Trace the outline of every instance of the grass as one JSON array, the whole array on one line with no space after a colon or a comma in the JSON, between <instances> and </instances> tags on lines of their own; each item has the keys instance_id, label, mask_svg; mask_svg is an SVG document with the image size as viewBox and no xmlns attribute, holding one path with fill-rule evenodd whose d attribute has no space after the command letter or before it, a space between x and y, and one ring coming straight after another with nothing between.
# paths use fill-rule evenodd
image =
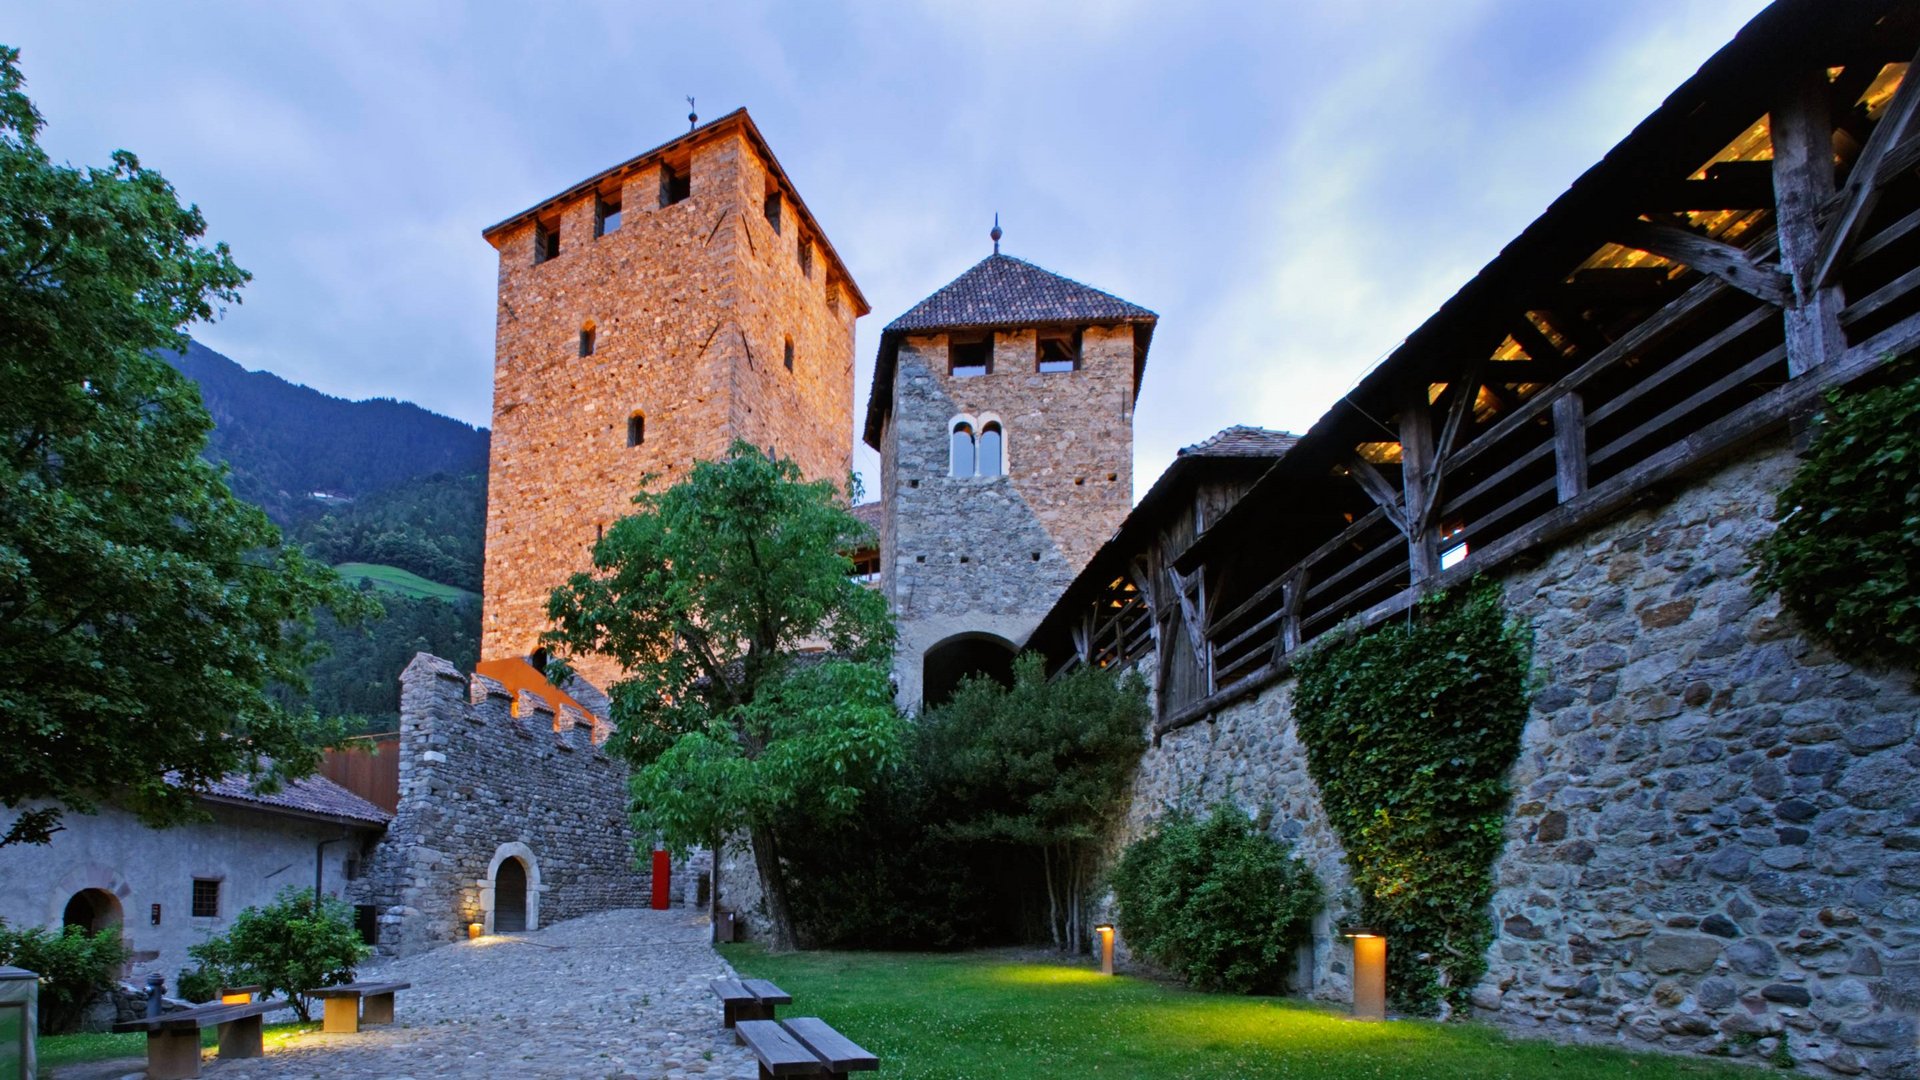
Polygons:
<instances>
[{"instance_id":1,"label":"grass","mask_svg":"<svg viewBox=\"0 0 1920 1080\"><path fill-rule=\"evenodd\" d=\"M1285 999L1203 994L1130 976L1102 977L1091 966L1027 961L996 953L951 954L799 953L769 956L756 944L722 946L726 958L745 976L772 979L795 998L791 1016L819 1016L882 1059L881 1078L1084 1078L1285 1078L1297 1080L1484 1078L1596 1080L1780 1076L1694 1059L1508 1038L1490 1026L1402 1020L1381 1024L1355 1022L1334 1010Z\"/></svg>"},{"instance_id":2,"label":"grass","mask_svg":"<svg viewBox=\"0 0 1920 1080\"><path fill-rule=\"evenodd\" d=\"M147 1036L142 1032L124 1033L86 1033L38 1037L36 1047L38 1063L42 1070L90 1062L122 1058L145 1057ZM263 1042L269 1047L295 1036L319 1029L319 1021L305 1022L293 1021L264 1025ZM217 1045L217 1029L209 1028L201 1031L201 1043L204 1049Z\"/></svg>"},{"instance_id":3,"label":"grass","mask_svg":"<svg viewBox=\"0 0 1920 1080\"><path fill-rule=\"evenodd\" d=\"M334 569L344 578L356 582L363 580L370 581L376 589L414 598L429 598L452 602L476 599L478 595L470 591L432 581L400 568L381 564L350 562L336 565Z\"/></svg>"}]
</instances>

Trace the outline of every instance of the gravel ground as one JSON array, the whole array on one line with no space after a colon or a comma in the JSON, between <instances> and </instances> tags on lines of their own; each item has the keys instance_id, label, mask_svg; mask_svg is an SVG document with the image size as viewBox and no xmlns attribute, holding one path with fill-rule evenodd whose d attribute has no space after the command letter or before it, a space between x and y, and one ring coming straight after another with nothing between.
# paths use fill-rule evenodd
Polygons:
<instances>
[{"instance_id":1,"label":"gravel ground","mask_svg":"<svg viewBox=\"0 0 1920 1080\"><path fill-rule=\"evenodd\" d=\"M609 911L553 925L538 931L461 943L397 961L364 966L360 979L396 979L413 983L396 997L396 1025L363 1029L358 1035L302 1035L269 1050L264 1058L215 1064L210 1055L202 1075L223 1080L311 1077L610 1078L755 1078L755 1060L721 1024L721 1009L708 981L732 972L711 947L705 915L683 909Z\"/></svg>"}]
</instances>

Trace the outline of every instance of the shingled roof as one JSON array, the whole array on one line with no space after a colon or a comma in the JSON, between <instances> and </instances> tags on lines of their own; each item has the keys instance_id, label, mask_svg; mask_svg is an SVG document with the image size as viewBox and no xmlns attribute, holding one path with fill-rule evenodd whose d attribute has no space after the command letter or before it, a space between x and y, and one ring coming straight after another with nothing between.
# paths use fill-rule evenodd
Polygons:
<instances>
[{"instance_id":1,"label":"shingled roof","mask_svg":"<svg viewBox=\"0 0 1920 1080\"><path fill-rule=\"evenodd\" d=\"M197 794L205 801L368 827L382 827L392 820L393 815L323 776L314 775L287 782L275 793L253 792L249 776L231 772Z\"/></svg>"},{"instance_id":2,"label":"shingled roof","mask_svg":"<svg viewBox=\"0 0 1920 1080\"><path fill-rule=\"evenodd\" d=\"M1229 457L1278 458L1299 441L1299 436L1286 432L1235 424L1199 442L1177 450L1178 457Z\"/></svg>"},{"instance_id":3,"label":"shingled roof","mask_svg":"<svg viewBox=\"0 0 1920 1080\"><path fill-rule=\"evenodd\" d=\"M1134 391L1137 396L1156 313L1118 297L1014 257L995 252L891 322L882 332L863 439L877 450L883 421L890 410L893 375L900 340L908 334L958 330L1012 329L1065 324L1078 325L1133 324L1135 331Z\"/></svg>"}]
</instances>

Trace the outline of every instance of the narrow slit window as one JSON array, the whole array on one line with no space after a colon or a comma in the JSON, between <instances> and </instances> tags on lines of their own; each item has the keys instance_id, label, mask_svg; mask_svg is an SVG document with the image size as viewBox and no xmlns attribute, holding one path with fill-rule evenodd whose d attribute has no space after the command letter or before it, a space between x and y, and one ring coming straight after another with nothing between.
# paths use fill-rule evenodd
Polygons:
<instances>
[{"instance_id":1,"label":"narrow slit window","mask_svg":"<svg viewBox=\"0 0 1920 1080\"><path fill-rule=\"evenodd\" d=\"M782 228L781 197L778 189L767 193L763 201L763 214L775 233L779 234Z\"/></svg>"},{"instance_id":2,"label":"narrow slit window","mask_svg":"<svg viewBox=\"0 0 1920 1080\"><path fill-rule=\"evenodd\" d=\"M954 423L951 429L950 452L950 475L954 477L970 477L975 475L975 441L972 426L964 421Z\"/></svg>"},{"instance_id":3,"label":"narrow slit window","mask_svg":"<svg viewBox=\"0 0 1920 1080\"><path fill-rule=\"evenodd\" d=\"M795 349L793 340L789 335L784 342L783 360L785 369L789 372L794 371L795 355Z\"/></svg>"},{"instance_id":4,"label":"narrow slit window","mask_svg":"<svg viewBox=\"0 0 1920 1080\"><path fill-rule=\"evenodd\" d=\"M812 245L808 237L802 236L798 240L797 256L799 265L804 276L811 278L813 270L813 258Z\"/></svg>"},{"instance_id":5,"label":"narrow slit window","mask_svg":"<svg viewBox=\"0 0 1920 1080\"><path fill-rule=\"evenodd\" d=\"M596 331L591 328L583 328L579 334L579 356L586 357L594 354L595 348Z\"/></svg>"},{"instance_id":6,"label":"narrow slit window","mask_svg":"<svg viewBox=\"0 0 1920 1080\"><path fill-rule=\"evenodd\" d=\"M978 439L977 470L979 476L999 476L1005 474L1004 433L1000 423L991 421L983 425Z\"/></svg>"},{"instance_id":7,"label":"narrow slit window","mask_svg":"<svg viewBox=\"0 0 1920 1080\"><path fill-rule=\"evenodd\" d=\"M645 421L643 412L635 411L630 415L627 425L627 446L632 447L638 447L644 443L645 433Z\"/></svg>"},{"instance_id":8,"label":"narrow slit window","mask_svg":"<svg viewBox=\"0 0 1920 1080\"><path fill-rule=\"evenodd\" d=\"M950 339L950 375L957 377L972 377L990 374L993 350L993 335L988 333L975 335L953 335Z\"/></svg>"},{"instance_id":9,"label":"narrow slit window","mask_svg":"<svg viewBox=\"0 0 1920 1080\"><path fill-rule=\"evenodd\" d=\"M1078 331L1067 333L1042 333L1038 340L1037 371L1041 373L1063 373L1078 370L1080 365L1081 337Z\"/></svg>"},{"instance_id":10,"label":"narrow slit window","mask_svg":"<svg viewBox=\"0 0 1920 1080\"><path fill-rule=\"evenodd\" d=\"M596 200L595 213L595 234L596 238L615 232L620 228L622 217L621 201L618 195L610 197L603 195Z\"/></svg>"},{"instance_id":11,"label":"narrow slit window","mask_svg":"<svg viewBox=\"0 0 1920 1080\"><path fill-rule=\"evenodd\" d=\"M690 197L690 176L668 165L662 164L661 175L660 207L665 207L685 200Z\"/></svg>"}]
</instances>

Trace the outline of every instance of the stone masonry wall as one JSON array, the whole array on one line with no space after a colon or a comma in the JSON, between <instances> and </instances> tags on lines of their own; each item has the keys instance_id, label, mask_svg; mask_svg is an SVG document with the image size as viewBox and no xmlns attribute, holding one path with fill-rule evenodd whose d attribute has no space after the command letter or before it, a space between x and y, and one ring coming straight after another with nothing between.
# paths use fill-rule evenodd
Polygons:
<instances>
[{"instance_id":1,"label":"stone masonry wall","mask_svg":"<svg viewBox=\"0 0 1920 1080\"><path fill-rule=\"evenodd\" d=\"M922 658L929 648L959 633L989 633L1019 646L1099 546L1119 527L1131 504L1133 334L1130 327L1087 329L1080 371L1040 374L1035 371L1036 333L997 333L993 373L958 379L948 374L946 335L907 338L899 347L892 408L882 446L882 586L899 620L896 674L903 703L919 704ZM1006 476L950 477L950 420L961 413L1004 426Z\"/></svg>"},{"instance_id":2,"label":"stone masonry wall","mask_svg":"<svg viewBox=\"0 0 1920 1080\"><path fill-rule=\"evenodd\" d=\"M501 684L477 675L470 682L446 661L422 653L401 676L400 799L396 816L351 889L352 900L379 908L381 954L407 955L459 939L472 921L491 929L492 874L502 857L514 855L529 863L529 928L585 914L649 903L649 874L634 859L634 838L627 818L627 769L598 750L607 733L603 721L568 708L566 731L555 732L555 712L532 695L522 695L524 716L514 717L512 700Z\"/></svg>"},{"instance_id":3,"label":"stone masonry wall","mask_svg":"<svg viewBox=\"0 0 1920 1080\"><path fill-rule=\"evenodd\" d=\"M1515 798L1496 875L1489 974L1473 993L1476 1016L1560 1038L1753 1059L1786 1050L1817 1075L1915 1076L1920 982L1920 701L1913 672L1863 671L1806 640L1772 597L1756 595L1748 568L1750 544L1770 530L1772 500L1798 462L1784 445L1770 444L1545 554L1537 566L1503 573L1510 611L1534 629L1537 693L1512 777ZM1135 783L1130 834L1177 793L1273 810L1273 827L1318 868L1336 906L1349 903L1339 853L1304 768L1283 682L1205 722L1170 734L1146 755ZM1344 999L1346 946L1321 921L1314 944L1317 996Z\"/></svg>"},{"instance_id":4,"label":"stone masonry wall","mask_svg":"<svg viewBox=\"0 0 1920 1080\"><path fill-rule=\"evenodd\" d=\"M581 193L553 219L562 243L558 257L534 263L535 222L524 222L500 238L494 410L489 486L482 652L485 659L527 656L546 627L546 598L569 574L586 568L599 530L632 510L629 501L647 474L669 486L699 458L717 458L737 436L794 459L807 476L844 482L850 468L854 302L829 261L816 248L810 276L800 269L798 213L783 203L783 234L776 237L762 210L769 169L738 127L722 127L674 166L691 177L690 197L661 208L658 163L627 176L621 190L622 220L618 230L593 237L594 193ZM610 660L581 657L581 674L603 688L619 677ZM646 419L642 445L628 446L628 419L637 410ZM593 355L579 356L581 330L594 330ZM784 367L786 339L794 340L795 367Z\"/></svg>"}]
</instances>

